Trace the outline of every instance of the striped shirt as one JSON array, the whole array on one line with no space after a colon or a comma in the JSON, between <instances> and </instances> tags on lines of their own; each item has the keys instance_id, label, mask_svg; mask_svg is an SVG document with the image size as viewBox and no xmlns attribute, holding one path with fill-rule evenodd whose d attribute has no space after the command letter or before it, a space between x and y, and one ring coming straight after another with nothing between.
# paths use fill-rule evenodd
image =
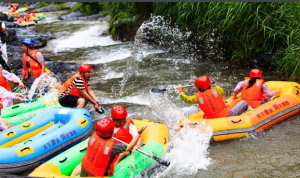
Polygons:
<instances>
[{"instance_id":1,"label":"striped shirt","mask_svg":"<svg viewBox=\"0 0 300 178\"><path fill-rule=\"evenodd\" d=\"M68 90L69 91L75 86L76 86L78 90L83 90L85 89L84 82L79 76L77 79L76 77L73 81L73 84L65 91L61 94L60 94L59 98L61 98L67 95L68 94ZM89 84L87 81L87 86L89 86Z\"/></svg>"}]
</instances>

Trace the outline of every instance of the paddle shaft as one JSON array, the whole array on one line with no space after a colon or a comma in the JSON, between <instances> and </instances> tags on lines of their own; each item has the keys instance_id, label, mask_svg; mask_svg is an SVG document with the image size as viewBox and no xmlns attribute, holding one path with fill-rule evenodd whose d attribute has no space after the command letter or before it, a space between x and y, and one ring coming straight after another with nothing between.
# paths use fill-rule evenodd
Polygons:
<instances>
[{"instance_id":1,"label":"paddle shaft","mask_svg":"<svg viewBox=\"0 0 300 178\"><path fill-rule=\"evenodd\" d=\"M153 88L152 87L151 92L156 93L158 93L173 89L176 87L172 87L174 88L167 88L161 89ZM182 86L182 88L187 88L194 87L194 85L189 85L185 86Z\"/></svg>"},{"instance_id":2,"label":"paddle shaft","mask_svg":"<svg viewBox=\"0 0 300 178\"><path fill-rule=\"evenodd\" d=\"M139 149L136 150L147 156L153 159L159 163L165 166L169 166L170 164L170 162L163 160L162 160L159 158L155 156L149 154ZM121 140L114 137L112 137L112 138L121 143L128 145L126 142L124 142Z\"/></svg>"}]
</instances>

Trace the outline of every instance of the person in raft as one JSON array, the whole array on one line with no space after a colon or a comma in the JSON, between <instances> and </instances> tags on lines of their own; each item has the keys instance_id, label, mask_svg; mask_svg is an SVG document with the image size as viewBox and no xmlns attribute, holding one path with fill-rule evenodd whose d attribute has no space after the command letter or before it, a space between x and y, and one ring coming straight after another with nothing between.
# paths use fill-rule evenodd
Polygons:
<instances>
[{"instance_id":1,"label":"person in raft","mask_svg":"<svg viewBox=\"0 0 300 178\"><path fill-rule=\"evenodd\" d=\"M24 88L24 86L23 82L19 79L18 75L17 77L14 73L11 73L6 70L2 68L0 68L0 86L4 88L8 91L10 92L11 90L11 86L9 82L7 81L11 81L17 83L18 83L21 88ZM13 99L15 98L7 98L9 99L3 98L2 100L3 108L14 105L13 104Z\"/></svg>"},{"instance_id":2,"label":"person in raft","mask_svg":"<svg viewBox=\"0 0 300 178\"><path fill-rule=\"evenodd\" d=\"M19 14L17 17L17 23L20 24L24 23L25 21Z\"/></svg>"},{"instance_id":3,"label":"person in raft","mask_svg":"<svg viewBox=\"0 0 300 178\"><path fill-rule=\"evenodd\" d=\"M98 177L109 176L114 174L114 167L115 157L119 154L128 151L132 150L138 141L142 133L146 127L142 127L137 134L128 145L116 143L112 137L115 126L114 122L110 119L106 118L98 121L95 127L95 131L89 140L88 143L86 155L82 159L82 170L80 176L83 177L94 177L94 176Z\"/></svg>"},{"instance_id":4,"label":"person in raft","mask_svg":"<svg viewBox=\"0 0 300 178\"><path fill-rule=\"evenodd\" d=\"M247 102L252 108L255 108L268 101L268 97L269 98L273 97L276 93L280 93L280 90L277 90L270 92L269 88L264 84L264 80L262 78L262 71L258 69L252 69L250 72L249 77L245 77L245 80L239 82L234 90L233 97L233 99L237 99L237 94L241 91L242 91L241 98L242 100Z\"/></svg>"},{"instance_id":5,"label":"person in raft","mask_svg":"<svg viewBox=\"0 0 300 178\"><path fill-rule=\"evenodd\" d=\"M27 38L21 43L22 45L22 51L24 52L23 59L23 67L21 79L22 83L25 77L27 79L28 87L29 88L31 88L31 86L36 78L45 73L45 65L44 58L42 54L39 50L35 49L34 48L34 42L32 39L28 38Z\"/></svg>"},{"instance_id":6,"label":"person in raft","mask_svg":"<svg viewBox=\"0 0 300 178\"><path fill-rule=\"evenodd\" d=\"M113 131L113 137L117 138L129 144L134 141L133 138L135 138L137 134L138 136L138 131L133 122L131 119L127 118L128 114L124 106L120 105L116 105L112 107L111 112L111 116L113 121L115 125L115 127ZM126 151L116 156L116 160L113 165L116 165L125 157L129 155L133 151ZM79 164L74 170L72 173L70 177L74 177L78 175L79 174L81 170L81 166ZM143 144L143 141L141 137L140 137L137 142L134 146L133 150L139 149ZM114 141L118 144L120 142Z\"/></svg>"},{"instance_id":7,"label":"person in raft","mask_svg":"<svg viewBox=\"0 0 300 178\"><path fill-rule=\"evenodd\" d=\"M25 14L24 19L27 21L25 22L29 22L32 21L30 13L30 11L28 11L26 15Z\"/></svg>"},{"instance_id":8,"label":"person in raft","mask_svg":"<svg viewBox=\"0 0 300 178\"><path fill-rule=\"evenodd\" d=\"M22 95L17 93L13 93L8 91L4 88L1 85L0 87L0 131L2 131L8 129L8 127L7 127L2 119L1 115L1 111L4 107L3 106L2 100L4 99L8 99L11 100L16 99L21 102L23 102Z\"/></svg>"},{"instance_id":9,"label":"person in raft","mask_svg":"<svg viewBox=\"0 0 300 178\"><path fill-rule=\"evenodd\" d=\"M197 94L192 96L187 96L183 91L183 87L179 85L178 89L180 97L184 102L189 103L196 104L198 103L200 108L204 113L203 118L207 119L224 117L240 115L241 114L247 110L249 106L245 101L241 101L230 110L229 111L228 106L225 105L224 101L216 87L211 87L212 82L211 81L209 77L205 76L199 76L195 81L195 85L197 89L198 87L199 92L195 93Z\"/></svg>"},{"instance_id":10,"label":"person in raft","mask_svg":"<svg viewBox=\"0 0 300 178\"><path fill-rule=\"evenodd\" d=\"M61 89L60 90L59 102L61 106L75 108L84 108L87 103L87 101L91 102L94 106L96 112L100 113L104 111L104 109L102 108L100 103L94 93L89 86L88 80L89 82L92 72L92 68L90 65L86 64L81 64L79 67L78 73L74 75L63 84Z\"/></svg>"}]
</instances>

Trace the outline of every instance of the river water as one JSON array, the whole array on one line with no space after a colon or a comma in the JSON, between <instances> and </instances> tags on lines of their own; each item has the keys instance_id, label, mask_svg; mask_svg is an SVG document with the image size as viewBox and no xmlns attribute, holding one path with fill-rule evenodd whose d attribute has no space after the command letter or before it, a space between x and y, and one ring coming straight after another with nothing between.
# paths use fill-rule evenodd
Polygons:
<instances>
[{"instance_id":1,"label":"river water","mask_svg":"<svg viewBox=\"0 0 300 178\"><path fill-rule=\"evenodd\" d=\"M299 139L300 129L299 115L294 116L254 136L245 138L214 143L210 143L211 128L206 125L206 132L197 132L189 130L176 131L179 120L187 117L199 110L197 105L186 104L180 100L176 90L155 94L150 92L150 88L158 88L175 87L179 85L191 85L198 76L207 75L225 90L225 97L230 96L236 84L249 74L250 68L226 64L221 61L201 61L175 54L171 54L165 49L159 46L152 46L145 43L140 39L141 34L137 36L134 42L126 42L114 41L107 34L109 23L92 20L79 20L61 21L57 20L58 15L66 12L62 11L45 13L46 19L38 23L36 30L44 33L48 31L62 35L58 39L50 40L45 48L40 49L45 57L55 61L66 62L80 64L84 62L92 65L94 70L90 81L91 88L100 99L106 111L106 115L98 115L93 110L93 106L89 104L86 108L91 111L94 121L106 117L110 117L110 108L116 104L122 104L127 108L130 118L145 119L166 124L170 132L170 148L165 158L172 162L168 169L160 169L150 177L200 177L207 178L224 177L229 178L252 177L300 177L300 143ZM265 81L274 80L281 80L283 79L269 72L263 72ZM185 89L187 94L192 95L196 92L195 88ZM68 74L71 76L75 72Z\"/></svg>"}]
</instances>

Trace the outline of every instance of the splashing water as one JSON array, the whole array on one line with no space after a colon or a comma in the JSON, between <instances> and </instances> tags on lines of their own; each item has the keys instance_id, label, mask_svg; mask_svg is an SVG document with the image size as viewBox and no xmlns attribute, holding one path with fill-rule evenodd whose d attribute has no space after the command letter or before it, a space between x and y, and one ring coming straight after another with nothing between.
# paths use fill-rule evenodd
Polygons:
<instances>
[{"instance_id":1,"label":"splashing water","mask_svg":"<svg viewBox=\"0 0 300 178\"><path fill-rule=\"evenodd\" d=\"M157 172L150 177L175 177L191 175L196 174L198 169L206 169L207 166L211 164L211 160L208 156L208 151L209 143L213 133L212 128L207 122L203 121L196 129L184 128L177 132L177 128L180 120L186 118L185 113L194 113L199 109L193 105L183 109L176 107L172 100L178 98L177 94L174 98L167 92L161 93L150 93L150 106L153 114L157 117L157 121L165 124L169 129L170 137L168 146L169 150L163 158L171 162L171 165L164 170L156 170Z\"/></svg>"},{"instance_id":2,"label":"splashing water","mask_svg":"<svg viewBox=\"0 0 300 178\"><path fill-rule=\"evenodd\" d=\"M154 16L152 15L149 21L143 22L136 34L132 50L131 55L127 60L127 66L123 79L120 83L121 88L119 93L119 97L123 95L125 85L129 78L135 75L138 69L137 61L142 61L144 55L142 51L143 43L144 41L148 41L150 44L153 43L158 46L167 49L168 52L176 53L181 55L188 52L189 56L193 54L189 51L191 44L188 40L191 34L191 32L182 33L177 27L172 27L169 21L164 20L162 16Z\"/></svg>"},{"instance_id":3,"label":"splashing water","mask_svg":"<svg viewBox=\"0 0 300 178\"><path fill-rule=\"evenodd\" d=\"M57 100L58 96L58 90L61 85L61 84L58 78L53 77L52 75L48 73L45 73L43 74L37 78L35 80L31 87L31 88L28 93L28 99L32 99L37 98L43 96L45 101L47 104L48 105L54 102L51 101Z\"/></svg>"},{"instance_id":4,"label":"splashing water","mask_svg":"<svg viewBox=\"0 0 300 178\"><path fill-rule=\"evenodd\" d=\"M194 175L198 172L199 169L206 169L212 163L212 159L208 157L208 150L210 139L212 136L212 128L207 122L203 121L199 126L194 129L189 128L185 127L178 132L177 133L169 144L170 151L163 157L172 163L163 171L158 173L150 177L179 177L183 176L184 177Z\"/></svg>"},{"instance_id":5,"label":"splashing water","mask_svg":"<svg viewBox=\"0 0 300 178\"><path fill-rule=\"evenodd\" d=\"M141 46L143 39L144 34L143 34L141 26L138 30L136 35L134 39L135 39L131 54L131 58L130 56L127 60L127 65L125 73L124 71L124 75L123 79L120 83L121 88L119 93L119 97L123 95L124 88L126 83L131 76L135 75L135 74L137 70L137 66L136 61L141 61L143 58L143 53L141 49Z\"/></svg>"}]
</instances>

